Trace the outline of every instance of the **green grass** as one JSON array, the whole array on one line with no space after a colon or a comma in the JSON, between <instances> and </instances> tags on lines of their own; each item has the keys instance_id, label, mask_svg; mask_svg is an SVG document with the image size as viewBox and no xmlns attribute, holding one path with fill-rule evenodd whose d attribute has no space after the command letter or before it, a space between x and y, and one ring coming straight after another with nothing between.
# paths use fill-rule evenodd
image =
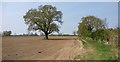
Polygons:
<instances>
[{"instance_id":1,"label":"green grass","mask_svg":"<svg viewBox=\"0 0 120 62\"><path fill-rule=\"evenodd\" d=\"M84 46L84 48L88 49L87 48L93 48L93 51L92 52L87 52L88 53L82 54L82 55L79 55L75 57L75 59L80 59L80 60L115 60L117 58L116 55L117 55L117 52L116 51L112 51L113 48L112 48L112 45L106 45L107 44L99 43L98 41L95 40L92 40L93 39L87 38L87 39L85 39L85 41L82 40ZM85 42L86 41L86 42Z\"/></svg>"},{"instance_id":2,"label":"green grass","mask_svg":"<svg viewBox=\"0 0 120 62\"><path fill-rule=\"evenodd\" d=\"M88 42L93 46L91 47L94 47L97 51L102 52L109 52L112 48L112 46L110 45L106 45L102 43L96 42L98 41L93 40L93 41Z\"/></svg>"}]
</instances>

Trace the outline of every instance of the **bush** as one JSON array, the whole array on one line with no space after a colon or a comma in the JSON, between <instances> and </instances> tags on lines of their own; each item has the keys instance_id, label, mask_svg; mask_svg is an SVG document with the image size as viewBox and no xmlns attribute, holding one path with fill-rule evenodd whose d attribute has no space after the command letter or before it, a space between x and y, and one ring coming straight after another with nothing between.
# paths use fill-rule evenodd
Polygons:
<instances>
[{"instance_id":1,"label":"bush","mask_svg":"<svg viewBox=\"0 0 120 62\"><path fill-rule=\"evenodd\" d=\"M9 36L13 33L10 31L3 31L3 34L1 35L5 36Z\"/></svg>"},{"instance_id":2,"label":"bush","mask_svg":"<svg viewBox=\"0 0 120 62\"><path fill-rule=\"evenodd\" d=\"M83 25L80 23L79 27L78 25L78 29L77 33L79 37L90 37L91 36L91 32L92 31L88 30L88 27Z\"/></svg>"},{"instance_id":3,"label":"bush","mask_svg":"<svg viewBox=\"0 0 120 62\"><path fill-rule=\"evenodd\" d=\"M91 34L91 38L95 40L99 40L103 41L104 40L109 41L110 33L107 29L99 29L97 30Z\"/></svg>"}]
</instances>

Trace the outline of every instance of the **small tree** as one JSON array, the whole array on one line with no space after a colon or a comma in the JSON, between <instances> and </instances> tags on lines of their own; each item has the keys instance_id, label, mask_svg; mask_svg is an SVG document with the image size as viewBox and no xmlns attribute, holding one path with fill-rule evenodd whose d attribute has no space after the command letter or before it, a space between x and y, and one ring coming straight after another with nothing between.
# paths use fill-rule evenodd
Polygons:
<instances>
[{"instance_id":1,"label":"small tree","mask_svg":"<svg viewBox=\"0 0 120 62\"><path fill-rule=\"evenodd\" d=\"M73 31L73 35L75 36L76 35L76 31Z\"/></svg>"},{"instance_id":2,"label":"small tree","mask_svg":"<svg viewBox=\"0 0 120 62\"><path fill-rule=\"evenodd\" d=\"M79 23L78 30L77 32L79 36L87 37L91 37L92 32L99 29L105 28L105 25L103 24L103 20L101 20L101 19L94 16L86 16L88 17L83 17L81 21L83 22Z\"/></svg>"},{"instance_id":3,"label":"small tree","mask_svg":"<svg viewBox=\"0 0 120 62\"><path fill-rule=\"evenodd\" d=\"M26 14L24 17L25 22L28 26L28 30L36 30L34 31L38 30L44 32L46 40L47 38L48 40L48 35L54 32L59 32L59 25L62 24L62 12L58 10L57 9L57 8L51 5L42 5L40 6L36 9L30 9Z\"/></svg>"},{"instance_id":4,"label":"small tree","mask_svg":"<svg viewBox=\"0 0 120 62\"><path fill-rule=\"evenodd\" d=\"M101 19L94 16L86 16L88 17L84 17L83 16L82 21L83 22L79 23L77 34L78 32L78 35L84 38L85 37L90 37L95 40L103 40L101 41L105 40L109 41L110 34L109 36L110 32L106 29L106 24L103 19L102 21Z\"/></svg>"},{"instance_id":5,"label":"small tree","mask_svg":"<svg viewBox=\"0 0 120 62\"><path fill-rule=\"evenodd\" d=\"M13 33L10 31L3 31L3 34L1 35L5 36L9 36Z\"/></svg>"}]
</instances>

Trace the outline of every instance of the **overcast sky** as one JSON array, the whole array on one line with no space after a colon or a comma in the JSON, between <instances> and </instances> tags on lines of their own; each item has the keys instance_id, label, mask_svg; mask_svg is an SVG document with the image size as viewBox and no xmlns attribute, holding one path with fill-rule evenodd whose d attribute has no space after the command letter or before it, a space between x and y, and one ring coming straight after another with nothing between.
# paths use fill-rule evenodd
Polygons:
<instances>
[{"instance_id":1,"label":"overcast sky","mask_svg":"<svg viewBox=\"0 0 120 62\"><path fill-rule=\"evenodd\" d=\"M118 3L116 2L105 2L107 3L100 2L102 3L96 2L92 3L90 2L86 3L80 2L82 3L78 2L80 3L74 2L75 3L71 2L72 3L68 2L69 3L65 2L58 2L60 3L54 2L49 3L45 2L45 3L43 2L39 3L41 2L36 3L38 2L29 2L27 3L23 2L19 3L13 2L15 3L7 2L6 3L2 3L2 31L9 30L11 30L13 33L14 35L15 33L18 34L27 33L27 24L26 26L23 18L23 15L29 10L27 9L36 8L41 5L49 4L54 6L58 8L57 9L62 11L63 15L63 19L62 19L64 23L62 25L60 31L60 33L72 34L74 30L77 30L78 24L80 21L82 17L90 15L97 16L98 18L105 19L105 18L107 19L107 23L109 27L113 27L114 28L118 26ZM0 11L1 13L1 9Z\"/></svg>"}]
</instances>

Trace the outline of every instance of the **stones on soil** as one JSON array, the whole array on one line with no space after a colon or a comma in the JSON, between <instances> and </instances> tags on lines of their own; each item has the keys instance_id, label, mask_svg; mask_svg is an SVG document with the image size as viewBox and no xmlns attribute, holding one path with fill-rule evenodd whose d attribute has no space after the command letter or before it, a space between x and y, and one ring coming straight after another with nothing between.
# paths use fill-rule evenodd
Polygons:
<instances>
[{"instance_id":1,"label":"stones on soil","mask_svg":"<svg viewBox=\"0 0 120 62\"><path fill-rule=\"evenodd\" d=\"M10 56L9 54L8 56Z\"/></svg>"},{"instance_id":2,"label":"stones on soil","mask_svg":"<svg viewBox=\"0 0 120 62\"><path fill-rule=\"evenodd\" d=\"M39 52L37 53L41 53L43 52Z\"/></svg>"},{"instance_id":3,"label":"stones on soil","mask_svg":"<svg viewBox=\"0 0 120 62\"><path fill-rule=\"evenodd\" d=\"M16 55L18 55L17 53Z\"/></svg>"}]
</instances>

